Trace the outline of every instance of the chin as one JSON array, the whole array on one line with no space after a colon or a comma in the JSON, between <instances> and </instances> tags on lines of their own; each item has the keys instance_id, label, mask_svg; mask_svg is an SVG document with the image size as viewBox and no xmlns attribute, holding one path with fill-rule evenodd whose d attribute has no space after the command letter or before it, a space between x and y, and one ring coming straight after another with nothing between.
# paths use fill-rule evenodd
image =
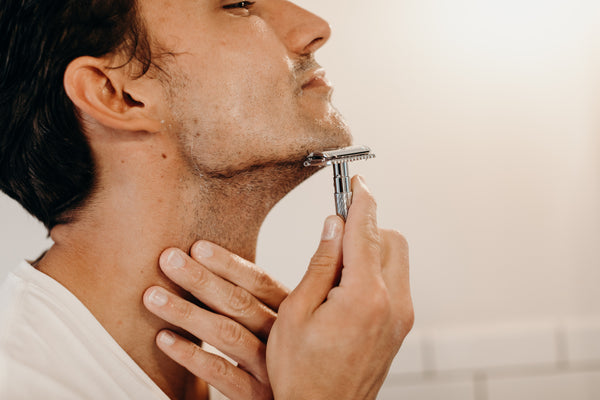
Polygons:
<instances>
[{"instance_id":1,"label":"chin","mask_svg":"<svg viewBox=\"0 0 600 400\"><path fill-rule=\"evenodd\" d=\"M312 149L312 151L328 150L345 147L349 146L353 144L353 139L350 128L344 119L338 114L336 114L336 118L328 120L327 122L319 126L323 135L320 141L320 147Z\"/></svg>"}]
</instances>

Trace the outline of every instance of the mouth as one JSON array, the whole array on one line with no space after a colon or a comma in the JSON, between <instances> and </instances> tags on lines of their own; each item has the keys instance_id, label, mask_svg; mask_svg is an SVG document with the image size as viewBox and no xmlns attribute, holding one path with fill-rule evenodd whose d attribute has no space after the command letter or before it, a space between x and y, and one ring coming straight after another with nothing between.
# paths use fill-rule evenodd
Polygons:
<instances>
[{"instance_id":1,"label":"mouth","mask_svg":"<svg viewBox=\"0 0 600 400\"><path fill-rule=\"evenodd\" d=\"M326 71L322 67L318 69L314 70L310 73L308 78L306 82L301 86L302 91L303 90L322 87L326 88L330 90L332 86L331 82L326 78Z\"/></svg>"}]
</instances>

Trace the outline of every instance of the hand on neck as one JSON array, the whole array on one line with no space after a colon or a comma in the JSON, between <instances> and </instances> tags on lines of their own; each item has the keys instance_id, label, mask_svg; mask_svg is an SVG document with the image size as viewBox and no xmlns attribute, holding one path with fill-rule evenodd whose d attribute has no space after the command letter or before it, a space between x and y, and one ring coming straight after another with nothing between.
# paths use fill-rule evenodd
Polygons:
<instances>
[{"instance_id":1,"label":"hand on neck","mask_svg":"<svg viewBox=\"0 0 600 400\"><path fill-rule=\"evenodd\" d=\"M51 233L55 244L40 262L38 268L59 282L79 298L117 342L150 377L172 398L182 398L190 378L187 371L171 361L155 346L155 337L158 331L167 327L165 323L148 312L142 304L142 295L149 286L161 285L175 292L183 293L163 275L158 266L159 254L168 247L178 247L187 252L195 241L201 239L212 241L254 262L258 233L264 218L277 201L296 185L307 177L308 173L293 164L278 164L245 172L226 178L207 178L183 173L176 160L163 153L155 155L155 162L146 163L144 169L126 165L136 160L123 159L123 168L128 170L105 171L101 174L98 188L84 209L71 224L56 227Z\"/></svg>"}]
</instances>

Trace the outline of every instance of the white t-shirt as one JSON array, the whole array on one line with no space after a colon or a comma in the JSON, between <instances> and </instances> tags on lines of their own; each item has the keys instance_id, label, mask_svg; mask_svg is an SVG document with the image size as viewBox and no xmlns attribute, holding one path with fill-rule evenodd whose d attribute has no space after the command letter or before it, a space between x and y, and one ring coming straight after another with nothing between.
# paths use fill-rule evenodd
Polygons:
<instances>
[{"instance_id":1,"label":"white t-shirt","mask_svg":"<svg viewBox=\"0 0 600 400\"><path fill-rule=\"evenodd\" d=\"M34 268L26 262L22 262L0 285L0 400L28 399L93 400L129 400L134 399L155 400L169 400L164 393L125 352L79 300L58 282ZM210 399L225 399L211 387Z\"/></svg>"}]
</instances>

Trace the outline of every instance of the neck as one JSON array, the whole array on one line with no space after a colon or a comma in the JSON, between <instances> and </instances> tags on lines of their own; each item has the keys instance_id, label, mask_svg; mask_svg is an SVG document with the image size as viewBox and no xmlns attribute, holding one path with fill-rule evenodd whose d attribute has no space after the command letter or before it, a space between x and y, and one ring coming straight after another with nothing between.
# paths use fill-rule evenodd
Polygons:
<instances>
[{"instance_id":1,"label":"neck","mask_svg":"<svg viewBox=\"0 0 600 400\"><path fill-rule=\"evenodd\" d=\"M275 203L297 184L305 178L307 173L295 166L282 164L248 170L230 177L220 177L184 179L166 179L141 185L128 181L99 187L112 188L96 194L75 222L55 228L51 233L55 244L40 262L38 268L59 282L79 298L117 342L171 399L183 399L190 384L195 381L186 370L172 361L155 346L155 337L159 330L169 328L167 324L147 311L142 304L142 294L149 286L160 285L178 293L184 293L164 276L157 265L160 252L169 247L178 247L187 252L195 241L201 239L212 241L247 259L254 261L259 230L264 219Z\"/></svg>"}]
</instances>

